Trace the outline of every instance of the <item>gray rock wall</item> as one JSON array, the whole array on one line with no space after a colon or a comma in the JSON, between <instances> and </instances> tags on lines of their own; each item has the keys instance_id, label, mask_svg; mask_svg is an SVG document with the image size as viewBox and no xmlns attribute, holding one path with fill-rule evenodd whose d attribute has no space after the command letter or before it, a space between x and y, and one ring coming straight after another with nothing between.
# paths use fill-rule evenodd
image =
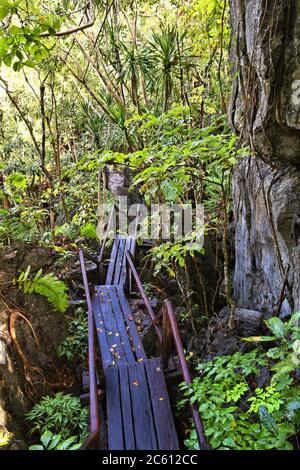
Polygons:
<instances>
[{"instance_id":1,"label":"gray rock wall","mask_svg":"<svg viewBox=\"0 0 300 470\"><path fill-rule=\"evenodd\" d=\"M234 182L234 203L236 262L234 277L235 298L239 307L261 310L267 314L275 313L282 299L281 314L285 315L300 308L300 193L300 173L292 168L274 171L268 164L254 158L248 158L241 162L236 171ZM288 284L282 296L285 279Z\"/></svg>"},{"instance_id":2,"label":"gray rock wall","mask_svg":"<svg viewBox=\"0 0 300 470\"><path fill-rule=\"evenodd\" d=\"M288 161L299 167L300 163L300 6L299 0L230 0L232 32L230 52L232 72L235 78L229 116L231 124L244 139L251 141L252 145L261 156L272 163L279 160L284 163Z\"/></svg>"},{"instance_id":3,"label":"gray rock wall","mask_svg":"<svg viewBox=\"0 0 300 470\"><path fill-rule=\"evenodd\" d=\"M232 71L234 79L232 98L229 110L229 121L242 141L250 144L256 156L244 160L239 164L234 176L234 199L236 254L236 264L234 276L234 289L238 307L259 309L271 315L276 310L281 296L283 300L281 314L300 309L300 40L300 0L230 0L232 31L230 52ZM283 289L285 279L288 285Z\"/></svg>"}]
</instances>

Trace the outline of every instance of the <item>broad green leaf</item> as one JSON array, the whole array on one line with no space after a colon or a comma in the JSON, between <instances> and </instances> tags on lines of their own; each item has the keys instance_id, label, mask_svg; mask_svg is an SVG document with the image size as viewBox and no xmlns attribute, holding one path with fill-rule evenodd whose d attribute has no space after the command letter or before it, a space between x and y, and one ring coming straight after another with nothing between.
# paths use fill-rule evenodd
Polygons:
<instances>
[{"instance_id":1,"label":"broad green leaf","mask_svg":"<svg viewBox=\"0 0 300 470\"><path fill-rule=\"evenodd\" d=\"M269 412L265 406L260 406L259 411L260 418L263 425L268 431L275 435L278 435L278 428L275 420Z\"/></svg>"},{"instance_id":2,"label":"broad green leaf","mask_svg":"<svg viewBox=\"0 0 300 470\"><path fill-rule=\"evenodd\" d=\"M69 447L75 442L77 438L76 436L73 436L60 443L57 447L58 450L68 450Z\"/></svg>"},{"instance_id":3,"label":"broad green leaf","mask_svg":"<svg viewBox=\"0 0 300 470\"><path fill-rule=\"evenodd\" d=\"M17 189L25 189L27 186L27 179L26 175L23 174L18 172L12 172L6 179L6 183L16 188Z\"/></svg>"},{"instance_id":4,"label":"broad green leaf","mask_svg":"<svg viewBox=\"0 0 300 470\"><path fill-rule=\"evenodd\" d=\"M242 341L251 342L268 342L276 340L276 338L272 336L252 336L254 337L242 338Z\"/></svg>"},{"instance_id":5,"label":"broad green leaf","mask_svg":"<svg viewBox=\"0 0 300 470\"><path fill-rule=\"evenodd\" d=\"M296 325L297 323L300 319L300 311L295 313L291 316L291 317L287 325L287 328L291 328L289 327Z\"/></svg>"},{"instance_id":6,"label":"broad green leaf","mask_svg":"<svg viewBox=\"0 0 300 470\"><path fill-rule=\"evenodd\" d=\"M54 435L51 440L51 442L49 446L48 445L48 450L52 450L56 448L61 439L61 435Z\"/></svg>"},{"instance_id":7,"label":"broad green leaf","mask_svg":"<svg viewBox=\"0 0 300 470\"><path fill-rule=\"evenodd\" d=\"M283 322L278 318L277 317L273 317L268 320L266 320L266 323L268 327L271 331L276 337L277 338L284 338L285 332L285 326Z\"/></svg>"},{"instance_id":8,"label":"broad green leaf","mask_svg":"<svg viewBox=\"0 0 300 470\"><path fill-rule=\"evenodd\" d=\"M15 62L14 62L13 66L13 70L16 72L18 72L22 69L23 65L23 62L19 61ZM20 201L21 203L21 198Z\"/></svg>"},{"instance_id":9,"label":"broad green leaf","mask_svg":"<svg viewBox=\"0 0 300 470\"><path fill-rule=\"evenodd\" d=\"M11 55L7 54L7 55L3 57L3 61L6 66L9 67L10 67L12 62L12 58Z\"/></svg>"},{"instance_id":10,"label":"broad green leaf","mask_svg":"<svg viewBox=\"0 0 300 470\"><path fill-rule=\"evenodd\" d=\"M33 68L35 67L35 63L31 60L28 60L24 62L24 65L28 67Z\"/></svg>"},{"instance_id":11,"label":"broad green leaf","mask_svg":"<svg viewBox=\"0 0 300 470\"><path fill-rule=\"evenodd\" d=\"M9 14L10 10L9 8L4 7L0 7L0 21L1 21Z\"/></svg>"},{"instance_id":12,"label":"broad green leaf","mask_svg":"<svg viewBox=\"0 0 300 470\"><path fill-rule=\"evenodd\" d=\"M76 445L73 445L68 449L74 451L76 450L79 450L82 446L82 444L74 444Z\"/></svg>"},{"instance_id":13,"label":"broad green leaf","mask_svg":"<svg viewBox=\"0 0 300 470\"><path fill-rule=\"evenodd\" d=\"M223 445L227 447L234 447L235 445L235 443L233 439L231 438L225 438L223 441Z\"/></svg>"},{"instance_id":14,"label":"broad green leaf","mask_svg":"<svg viewBox=\"0 0 300 470\"><path fill-rule=\"evenodd\" d=\"M19 27L15 25L12 25L10 28L10 32L12 35L16 35L20 33L21 31L22 33L22 29Z\"/></svg>"},{"instance_id":15,"label":"broad green leaf","mask_svg":"<svg viewBox=\"0 0 300 470\"><path fill-rule=\"evenodd\" d=\"M43 55L40 50L37 50L34 54L34 59L39 63L43 61Z\"/></svg>"},{"instance_id":16,"label":"broad green leaf","mask_svg":"<svg viewBox=\"0 0 300 470\"><path fill-rule=\"evenodd\" d=\"M51 441L53 434L48 430L46 431L45 431L41 437L41 441L44 446L45 447L47 448L50 441Z\"/></svg>"},{"instance_id":17,"label":"broad green leaf","mask_svg":"<svg viewBox=\"0 0 300 470\"><path fill-rule=\"evenodd\" d=\"M41 445L33 445L29 447L29 450L38 451L44 450L44 447Z\"/></svg>"},{"instance_id":18,"label":"broad green leaf","mask_svg":"<svg viewBox=\"0 0 300 470\"><path fill-rule=\"evenodd\" d=\"M273 359L280 358L284 357L283 356L283 351L281 347L276 347L268 350L266 354L268 358L269 357Z\"/></svg>"}]
</instances>

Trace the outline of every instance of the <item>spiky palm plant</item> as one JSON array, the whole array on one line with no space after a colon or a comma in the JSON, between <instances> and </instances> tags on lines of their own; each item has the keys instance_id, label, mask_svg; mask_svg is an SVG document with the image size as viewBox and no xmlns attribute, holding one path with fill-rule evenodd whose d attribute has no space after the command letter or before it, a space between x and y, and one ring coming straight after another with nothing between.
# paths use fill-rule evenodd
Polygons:
<instances>
[{"instance_id":1,"label":"spiky palm plant","mask_svg":"<svg viewBox=\"0 0 300 470\"><path fill-rule=\"evenodd\" d=\"M193 66L193 61L188 48L183 49L184 35L179 35L176 25L172 27L168 26L157 32L153 32L148 44L148 49L156 63L154 78L156 82L162 90L163 94L163 111L165 112L169 109L170 101L174 88L175 79L179 74L180 68L185 68Z\"/></svg>"},{"instance_id":2,"label":"spiky palm plant","mask_svg":"<svg viewBox=\"0 0 300 470\"><path fill-rule=\"evenodd\" d=\"M140 83L144 78L149 79L155 66L153 58L144 47L137 47L137 45L133 43L130 44L120 43L122 71L119 78L121 82L130 82L131 92L133 104L138 109L139 113L141 109L139 95L139 89ZM144 89L142 93L146 93Z\"/></svg>"},{"instance_id":3,"label":"spiky palm plant","mask_svg":"<svg viewBox=\"0 0 300 470\"><path fill-rule=\"evenodd\" d=\"M101 135L107 123L106 117L102 114L100 114L95 111L90 103L82 103L81 108L81 118L83 126L88 133L92 135L97 148L97 149L101 148Z\"/></svg>"}]
</instances>

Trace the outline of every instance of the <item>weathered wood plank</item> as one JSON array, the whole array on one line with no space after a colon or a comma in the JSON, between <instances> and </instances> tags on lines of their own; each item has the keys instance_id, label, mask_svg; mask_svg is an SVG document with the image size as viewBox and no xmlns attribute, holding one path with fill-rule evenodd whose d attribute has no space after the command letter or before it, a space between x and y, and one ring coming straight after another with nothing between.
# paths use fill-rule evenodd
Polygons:
<instances>
[{"instance_id":1,"label":"weathered wood plank","mask_svg":"<svg viewBox=\"0 0 300 470\"><path fill-rule=\"evenodd\" d=\"M112 310L116 323L120 337L121 342L125 354L126 362L130 363L135 362L135 359L126 328L124 316L119 304L116 293L116 290L114 286L109 286L107 289L111 302L111 306Z\"/></svg>"},{"instance_id":2,"label":"weathered wood plank","mask_svg":"<svg viewBox=\"0 0 300 470\"><path fill-rule=\"evenodd\" d=\"M102 314L103 322L108 343L112 359L112 365L126 363L126 356L121 339L119 330L114 313L112 307L107 286L99 286L97 289L98 297Z\"/></svg>"},{"instance_id":3,"label":"weathered wood plank","mask_svg":"<svg viewBox=\"0 0 300 470\"><path fill-rule=\"evenodd\" d=\"M136 356L138 362L139 361L146 360L147 358L145 351L142 344L141 339L139 335L135 321L126 297L122 288L117 286L116 292L127 326L127 330L132 342L134 351Z\"/></svg>"},{"instance_id":4,"label":"weathered wood plank","mask_svg":"<svg viewBox=\"0 0 300 470\"><path fill-rule=\"evenodd\" d=\"M118 236L117 236L113 244L113 246L111 254L110 261L107 273L106 281L106 285L111 285L113 282L113 278L115 269L115 265L120 241L120 237Z\"/></svg>"},{"instance_id":5,"label":"weathered wood plank","mask_svg":"<svg viewBox=\"0 0 300 470\"><path fill-rule=\"evenodd\" d=\"M139 363L110 368L106 369L106 390L109 445L109 450L119 450L123 449L130 450L154 450L158 449L165 450L179 450L179 444L161 364L162 359L158 358Z\"/></svg>"},{"instance_id":6,"label":"weathered wood plank","mask_svg":"<svg viewBox=\"0 0 300 470\"><path fill-rule=\"evenodd\" d=\"M93 296L91 300L92 304L92 309L94 317L96 330L97 332L98 340L100 347L102 363L104 368L109 367L112 363L112 358L109 345L107 338L107 334L103 317L100 305L99 297L96 292Z\"/></svg>"},{"instance_id":7,"label":"weathered wood plank","mask_svg":"<svg viewBox=\"0 0 300 470\"><path fill-rule=\"evenodd\" d=\"M124 250L122 258L122 263L119 277L118 281L116 280L115 284L118 285L122 286L125 284L126 278L126 251L130 251L131 241L131 237L129 237L125 239L125 241Z\"/></svg>"},{"instance_id":8,"label":"weathered wood plank","mask_svg":"<svg viewBox=\"0 0 300 470\"><path fill-rule=\"evenodd\" d=\"M119 283L118 284L123 287L126 281L127 270L126 253L129 250L134 257L135 250L135 246L136 240L132 237L128 237L126 241L126 245L124 251L122 266Z\"/></svg>"},{"instance_id":9,"label":"weathered wood plank","mask_svg":"<svg viewBox=\"0 0 300 470\"><path fill-rule=\"evenodd\" d=\"M126 450L131 450L136 449L134 430L133 417L133 412L130 393L130 388L128 372L128 366L119 366L119 380L120 386L121 404L123 425L124 435L124 444Z\"/></svg>"},{"instance_id":10,"label":"weathered wood plank","mask_svg":"<svg viewBox=\"0 0 300 470\"><path fill-rule=\"evenodd\" d=\"M160 357L155 359L152 359L145 362L145 366L147 377L154 416L157 437L159 449L166 450L179 450L179 444L171 407L165 381Z\"/></svg>"},{"instance_id":11,"label":"weathered wood plank","mask_svg":"<svg viewBox=\"0 0 300 470\"><path fill-rule=\"evenodd\" d=\"M108 437L108 444L110 450L124 450L123 427L122 420L121 399L119 385L118 368L113 367L106 369L106 386L107 408Z\"/></svg>"},{"instance_id":12,"label":"weathered wood plank","mask_svg":"<svg viewBox=\"0 0 300 470\"><path fill-rule=\"evenodd\" d=\"M136 440L136 446L137 450L155 450L158 448L154 422L152 412L151 404L147 382L146 374L143 363L136 363L128 366L130 385L130 389L133 411L133 417Z\"/></svg>"},{"instance_id":13,"label":"weathered wood plank","mask_svg":"<svg viewBox=\"0 0 300 470\"><path fill-rule=\"evenodd\" d=\"M115 267L115 270L112 284L115 285L119 285L120 279L120 275L124 258L125 247L127 242L127 241L124 237L120 237L120 241L119 245L118 250Z\"/></svg>"},{"instance_id":14,"label":"weathered wood plank","mask_svg":"<svg viewBox=\"0 0 300 470\"><path fill-rule=\"evenodd\" d=\"M130 250L134 258L136 246L136 239L135 237L131 237L131 243Z\"/></svg>"}]
</instances>

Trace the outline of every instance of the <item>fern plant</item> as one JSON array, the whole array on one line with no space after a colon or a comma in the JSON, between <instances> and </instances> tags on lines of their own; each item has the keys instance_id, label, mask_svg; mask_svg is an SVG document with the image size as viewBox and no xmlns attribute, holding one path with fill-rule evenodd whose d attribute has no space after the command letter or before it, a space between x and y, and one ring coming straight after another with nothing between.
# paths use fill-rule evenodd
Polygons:
<instances>
[{"instance_id":1,"label":"fern plant","mask_svg":"<svg viewBox=\"0 0 300 470\"><path fill-rule=\"evenodd\" d=\"M49 273L44 276L41 268L34 277L30 278L31 267L29 265L24 273L24 270L16 281L15 279L13 283L18 284L19 289L23 289L24 293L37 293L41 295L46 297L52 306L54 310L64 313L68 307L68 302L67 287L65 283L57 278L53 273Z\"/></svg>"}]
</instances>

